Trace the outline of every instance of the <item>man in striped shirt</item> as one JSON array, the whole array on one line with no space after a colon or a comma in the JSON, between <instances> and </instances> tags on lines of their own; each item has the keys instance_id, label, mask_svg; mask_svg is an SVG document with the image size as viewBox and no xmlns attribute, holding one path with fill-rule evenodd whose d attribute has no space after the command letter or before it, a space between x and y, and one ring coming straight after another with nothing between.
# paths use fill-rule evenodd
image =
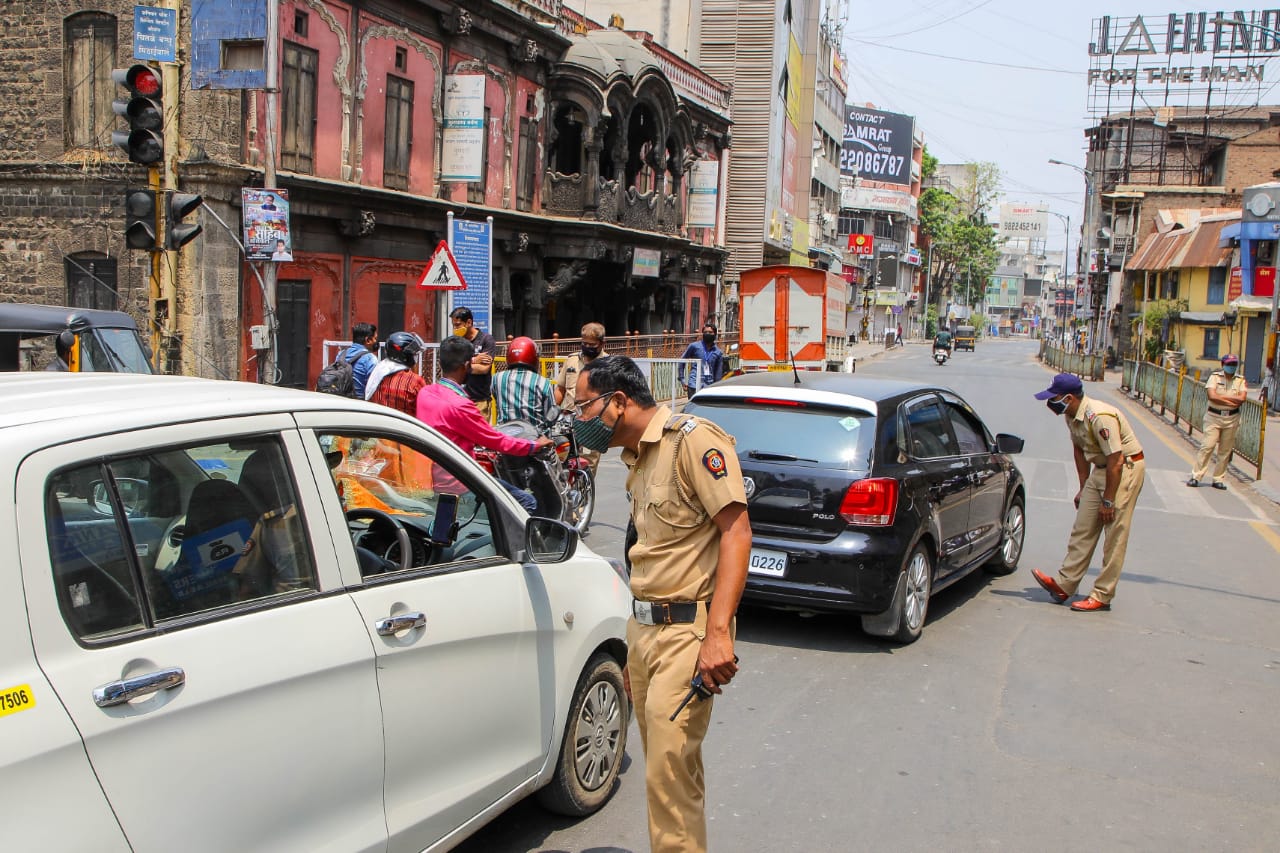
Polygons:
<instances>
[{"instance_id":1,"label":"man in striped shirt","mask_svg":"<svg viewBox=\"0 0 1280 853\"><path fill-rule=\"evenodd\" d=\"M423 347L421 340L414 334L401 331L388 336L385 346L385 356L370 373L366 386L366 399L416 417L418 392L427 384L416 370L417 358Z\"/></svg>"},{"instance_id":2,"label":"man in striped shirt","mask_svg":"<svg viewBox=\"0 0 1280 853\"><path fill-rule=\"evenodd\" d=\"M498 421L525 420L533 424L541 434L546 434L559 414L551 381L539 374L539 351L536 343L528 337L517 337L509 344L507 350L507 368L493 378L492 391L496 405Z\"/></svg>"}]
</instances>

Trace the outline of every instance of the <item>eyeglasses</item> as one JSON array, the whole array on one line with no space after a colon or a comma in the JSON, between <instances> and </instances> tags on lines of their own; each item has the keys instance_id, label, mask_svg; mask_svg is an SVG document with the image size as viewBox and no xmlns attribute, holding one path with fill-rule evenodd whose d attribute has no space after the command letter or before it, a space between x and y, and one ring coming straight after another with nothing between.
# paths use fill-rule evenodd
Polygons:
<instances>
[{"instance_id":1,"label":"eyeglasses","mask_svg":"<svg viewBox=\"0 0 1280 853\"><path fill-rule=\"evenodd\" d=\"M574 408L576 415L580 420L583 417L585 409L597 401L611 396L618 392L614 391L599 395L584 402L575 404Z\"/></svg>"}]
</instances>

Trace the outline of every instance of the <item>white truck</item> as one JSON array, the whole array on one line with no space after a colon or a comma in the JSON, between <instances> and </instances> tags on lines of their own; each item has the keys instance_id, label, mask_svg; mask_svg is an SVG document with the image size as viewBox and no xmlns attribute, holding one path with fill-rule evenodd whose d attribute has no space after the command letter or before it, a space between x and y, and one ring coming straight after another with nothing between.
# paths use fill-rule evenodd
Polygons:
<instances>
[{"instance_id":1,"label":"white truck","mask_svg":"<svg viewBox=\"0 0 1280 853\"><path fill-rule=\"evenodd\" d=\"M845 357L846 339L845 318L849 285L842 277L828 271L807 267L776 265L745 270L741 275L739 287L741 310L739 351L741 367L746 372L764 370L790 370L793 358L797 369L838 370Z\"/></svg>"}]
</instances>

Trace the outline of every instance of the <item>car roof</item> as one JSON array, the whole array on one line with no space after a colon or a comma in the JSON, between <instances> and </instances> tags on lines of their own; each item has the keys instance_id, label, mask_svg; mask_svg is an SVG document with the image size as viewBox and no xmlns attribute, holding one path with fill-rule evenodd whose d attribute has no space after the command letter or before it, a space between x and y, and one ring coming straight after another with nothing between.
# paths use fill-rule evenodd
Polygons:
<instances>
[{"instance_id":1,"label":"car roof","mask_svg":"<svg viewBox=\"0 0 1280 853\"><path fill-rule=\"evenodd\" d=\"M88 328L112 328L137 330L137 325L133 318L123 312L25 303L0 303L0 331L36 334L55 334L67 329L79 332Z\"/></svg>"},{"instance_id":2,"label":"car roof","mask_svg":"<svg viewBox=\"0 0 1280 853\"><path fill-rule=\"evenodd\" d=\"M772 371L746 374L724 380L698 392L694 399L698 401L716 399L739 398L758 393L763 393L784 398L817 403L856 404L863 408L874 410L877 404L920 393L942 390L926 384L889 379L859 377L849 373L798 371L800 382L796 384L796 374L791 371ZM841 397L855 399L842 401Z\"/></svg>"},{"instance_id":3,"label":"car roof","mask_svg":"<svg viewBox=\"0 0 1280 853\"><path fill-rule=\"evenodd\" d=\"M11 443L44 443L38 439L58 434L64 440L71 431L82 437L181 422L272 413L338 409L368 411L404 417L387 407L332 395L236 381L153 375L102 373L29 372L0 374L0 448Z\"/></svg>"}]
</instances>

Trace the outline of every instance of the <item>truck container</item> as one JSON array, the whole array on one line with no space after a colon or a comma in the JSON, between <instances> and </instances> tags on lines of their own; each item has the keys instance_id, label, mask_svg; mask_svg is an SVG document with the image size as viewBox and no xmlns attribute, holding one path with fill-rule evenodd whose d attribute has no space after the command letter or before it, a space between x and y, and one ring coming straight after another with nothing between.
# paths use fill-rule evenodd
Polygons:
<instances>
[{"instance_id":1,"label":"truck container","mask_svg":"<svg viewBox=\"0 0 1280 853\"><path fill-rule=\"evenodd\" d=\"M845 327L849 285L841 276L821 269L776 264L742 271L739 286L741 313L739 351L741 368L746 371L791 369L792 359L798 369L838 371L844 359L847 339Z\"/></svg>"}]
</instances>

